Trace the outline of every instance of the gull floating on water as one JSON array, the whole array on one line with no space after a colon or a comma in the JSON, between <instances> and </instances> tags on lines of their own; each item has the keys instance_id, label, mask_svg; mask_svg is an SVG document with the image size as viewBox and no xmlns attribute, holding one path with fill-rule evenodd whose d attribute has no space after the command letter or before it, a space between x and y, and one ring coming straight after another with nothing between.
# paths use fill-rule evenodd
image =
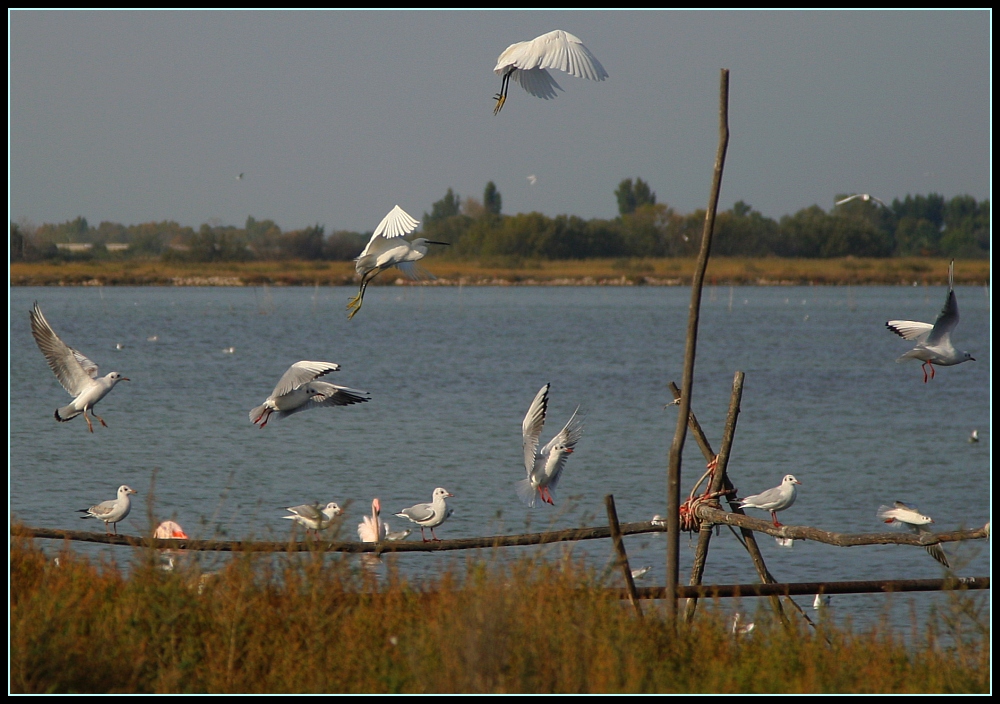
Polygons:
<instances>
[{"instance_id":1,"label":"gull floating on water","mask_svg":"<svg viewBox=\"0 0 1000 704\"><path fill-rule=\"evenodd\" d=\"M307 535L311 531L318 535L320 531L324 530L332 524L334 518L343 512L337 503L330 502L324 507L320 508L318 504L294 506L285 508L293 515L283 516L283 518L295 521L296 523L305 527Z\"/></svg>"},{"instance_id":2,"label":"gull floating on water","mask_svg":"<svg viewBox=\"0 0 1000 704\"><path fill-rule=\"evenodd\" d=\"M98 377L98 366L81 353L65 344L56 334L44 316L36 301L30 314L32 334L38 346L61 385L74 399L69 405L56 409L54 416L57 421L64 422L82 414L86 420L89 430L93 433L93 425L87 414L88 410L103 426L107 427L105 421L94 412L94 406L111 391L119 381L130 381L117 372L112 372L106 376Z\"/></svg>"},{"instance_id":3,"label":"gull floating on water","mask_svg":"<svg viewBox=\"0 0 1000 704\"><path fill-rule=\"evenodd\" d=\"M734 636L748 636L755 626L755 622L747 622L746 618L743 614L736 612L732 620L731 631Z\"/></svg>"},{"instance_id":4,"label":"gull floating on water","mask_svg":"<svg viewBox=\"0 0 1000 704\"><path fill-rule=\"evenodd\" d=\"M385 540L390 541L397 541L404 540L413 531L410 529L405 529L401 531L393 531L386 526Z\"/></svg>"},{"instance_id":5,"label":"gull floating on water","mask_svg":"<svg viewBox=\"0 0 1000 704\"><path fill-rule=\"evenodd\" d=\"M831 602L831 596L817 593L815 596L812 606L813 609L818 611L830 606Z\"/></svg>"},{"instance_id":6,"label":"gull floating on water","mask_svg":"<svg viewBox=\"0 0 1000 704\"><path fill-rule=\"evenodd\" d=\"M954 259L949 266L949 285L945 303L934 324L904 320L891 320L886 322L886 327L904 339L916 341L916 347L898 358L897 362L909 359L921 360L925 384L928 380L927 368L929 367L931 380L935 377L934 364L941 366L952 366L967 361L976 361L969 352L956 350L951 341L951 335L960 320L956 297L953 289L954 283Z\"/></svg>"},{"instance_id":7,"label":"gull floating on water","mask_svg":"<svg viewBox=\"0 0 1000 704\"><path fill-rule=\"evenodd\" d=\"M116 499L104 501L86 509L77 510L88 515L79 517L83 519L96 518L105 523L106 533L111 534L108 530L108 524L113 524L115 536L117 533L117 523L129 515L131 507L129 495L139 493L126 485L121 485L118 489Z\"/></svg>"},{"instance_id":8,"label":"gull floating on water","mask_svg":"<svg viewBox=\"0 0 1000 704\"><path fill-rule=\"evenodd\" d=\"M378 498L372 499L372 515L363 517L361 522L358 526L358 531L359 539L363 542L368 542L377 543L386 539L387 535L388 527L380 518L380 502Z\"/></svg>"},{"instance_id":9,"label":"gull floating on water","mask_svg":"<svg viewBox=\"0 0 1000 704\"><path fill-rule=\"evenodd\" d=\"M516 492L520 499L530 507L534 507L536 498L540 498L542 502L554 505L553 493L557 486L567 458L574 450L576 444L582 436L583 428L582 423L577 417L578 407L562 430L538 451L539 439L547 413L549 384L545 384L535 396L522 423L522 432L524 464L527 476L515 484Z\"/></svg>"},{"instance_id":10,"label":"gull floating on water","mask_svg":"<svg viewBox=\"0 0 1000 704\"><path fill-rule=\"evenodd\" d=\"M854 194L835 202L835 205L839 206L855 199L860 199L865 202L873 201L885 207L887 207L885 203L876 197L866 193L862 193L858 194Z\"/></svg>"},{"instance_id":11,"label":"gull floating on water","mask_svg":"<svg viewBox=\"0 0 1000 704\"><path fill-rule=\"evenodd\" d=\"M421 503L405 509L395 515L401 518L406 518L420 527L423 541L428 542L424 533L424 528L430 528L434 541L440 541L433 530L446 520L453 512L446 504L446 498L455 496L443 488L439 487L434 490L431 503Z\"/></svg>"},{"instance_id":12,"label":"gull floating on water","mask_svg":"<svg viewBox=\"0 0 1000 704\"><path fill-rule=\"evenodd\" d=\"M277 412L279 419L307 409L323 407L342 406L369 401L366 392L315 380L319 377L331 372L339 370L339 364L329 362L309 361L299 361L291 366L283 375L271 394L263 404L251 410L249 416L252 423L260 423L260 429L266 425L272 413Z\"/></svg>"},{"instance_id":13,"label":"gull floating on water","mask_svg":"<svg viewBox=\"0 0 1000 704\"><path fill-rule=\"evenodd\" d=\"M746 497L739 501L741 508L753 508L770 511L773 523L777 527L781 526L776 517L776 511L784 510L792 506L796 498L796 490L795 485L802 485L794 476L789 474L784 477L780 485L758 494Z\"/></svg>"},{"instance_id":14,"label":"gull floating on water","mask_svg":"<svg viewBox=\"0 0 1000 704\"><path fill-rule=\"evenodd\" d=\"M359 291L348 303L349 319L353 318L361 308L366 289L371 280L382 271L394 266L415 281L422 278L435 279L434 275L419 266L416 262L427 254L427 244L449 245L449 243L420 238L408 241L401 238L414 231L420 223L396 205L383 219L374 231L370 240L355 262L356 273L362 277Z\"/></svg>"},{"instance_id":15,"label":"gull floating on water","mask_svg":"<svg viewBox=\"0 0 1000 704\"><path fill-rule=\"evenodd\" d=\"M973 429L968 439L970 443L974 443L979 442L979 435L977 429Z\"/></svg>"},{"instance_id":16,"label":"gull floating on water","mask_svg":"<svg viewBox=\"0 0 1000 704\"><path fill-rule=\"evenodd\" d=\"M493 112L497 115L505 104L510 80L517 82L530 94L547 100L557 96L556 89L563 91L547 69L557 69L577 77L601 82L609 76L600 63L579 38L562 30L555 30L528 41L518 42L509 46L498 58L494 73L502 78L501 90L493 97L497 101Z\"/></svg>"},{"instance_id":17,"label":"gull floating on water","mask_svg":"<svg viewBox=\"0 0 1000 704\"><path fill-rule=\"evenodd\" d=\"M637 569L631 571L631 575L634 580L641 579L652 570L652 565L648 565L641 568Z\"/></svg>"},{"instance_id":18,"label":"gull floating on water","mask_svg":"<svg viewBox=\"0 0 1000 704\"><path fill-rule=\"evenodd\" d=\"M897 523L906 526L915 533L922 534L931 532L926 526L934 521L930 517L922 514L915 508L897 500L892 507L882 505L877 512L877 517L887 523ZM949 569L950 564L946 554L940 544L926 545L925 550L936 560Z\"/></svg>"},{"instance_id":19,"label":"gull floating on water","mask_svg":"<svg viewBox=\"0 0 1000 704\"><path fill-rule=\"evenodd\" d=\"M776 537L775 539L778 546L783 547L792 547L794 543L794 539L788 538Z\"/></svg>"}]
</instances>

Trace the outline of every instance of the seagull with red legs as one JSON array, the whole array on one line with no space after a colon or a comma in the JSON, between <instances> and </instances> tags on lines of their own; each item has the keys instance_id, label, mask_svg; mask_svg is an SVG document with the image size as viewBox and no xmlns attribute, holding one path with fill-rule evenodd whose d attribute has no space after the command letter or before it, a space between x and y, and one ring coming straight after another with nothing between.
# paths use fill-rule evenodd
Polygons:
<instances>
[{"instance_id":1,"label":"seagull with red legs","mask_svg":"<svg viewBox=\"0 0 1000 704\"><path fill-rule=\"evenodd\" d=\"M401 518L405 518L418 525L424 542L430 542L425 538L424 529L429 527L434 541L441 542L434 532L434 528L442 524L454 511L446 506L446 498L455 496L444 488L439 487L434 490L431 503L421 503L405 509L395 515Z\"/></svg>"},{"instance_id":2,"label":"seagull with red legs","mask_svg":"<svg viewBox=\"0 0 1000 704\"><path fill-rule=\"evenodd\" d=\"M741 508L754 508L770 512L775 528L783 525L776 519L776 512L791 507L796 499L796 485L802 485L794 476L789 474L784 477L780 485L755 495L749 496L739 501Z\"/></svg>"},{"instance_id":3,"label":"seagull with red legs","mask_svg":"<svg viewBox=\"0 0 1000 704\"><path fill-rule=\"evenodd\" d=\"M515 484L516 492L520 499L530 507L534 507L536 499L554 506L554 493L568 456L574 452L575 446L582 436L583 428L582 421L577 417L579 406L561 431L539 450L538 447L539 439L546 417L550 384L545 384L537 393L522 423L523 450L524 464L527 476Z\"/></svg>"}]
</instances>

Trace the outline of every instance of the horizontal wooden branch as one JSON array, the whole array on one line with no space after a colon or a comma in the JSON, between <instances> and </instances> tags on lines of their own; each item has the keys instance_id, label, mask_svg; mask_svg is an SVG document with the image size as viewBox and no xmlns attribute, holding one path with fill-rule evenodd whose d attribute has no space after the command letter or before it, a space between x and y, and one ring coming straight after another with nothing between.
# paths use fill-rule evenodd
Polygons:
<instances>
[{"instance_id":1,"label":"horizontal wooden branch","mask_svg":"<svg viewBox=\"0 0 1000 704\"><path fill-rule=\"evenodd\" d=\"M725 524L768 534L776 537L803 540L810 540L843 547L880 544L904 544L924 547L940 543L989 538L989 533L985 527L972 530L964 530L936 533L916 533L908 531L854 534L837 533L806 526L786 526L776 527L769 521L729 512L702 503L695 506L695 515L703 521L713 524Z\"/></svg>"},{"instance_id":2,"label":"horizontal wooden branch","mask_svg":"<svg viewBox=\"0 0 1000 704\"><path fill-rule=\"evenodd\" d=\"M972 590L990 589L990 577L949 577L941 579L877 580L855 581L788 583L677 586L678 598L711 598L806 595L812 595L820 593L831 594L918 592L967 589ZM638 597L644 599L666 599L666 589L658 587L644 587L637 590ZM618 589L620 598L628 598L624 589Z\"/></svg>"}]
</instances>

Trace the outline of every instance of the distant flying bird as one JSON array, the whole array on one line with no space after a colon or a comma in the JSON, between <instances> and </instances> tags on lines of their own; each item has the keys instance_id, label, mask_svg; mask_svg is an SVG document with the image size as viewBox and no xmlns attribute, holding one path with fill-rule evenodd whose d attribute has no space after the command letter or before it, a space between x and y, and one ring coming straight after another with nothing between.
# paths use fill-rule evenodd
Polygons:
<instances>
[{"instance_id":1,"label":"distant flying bird","mask_svg":"<svg viewBox=\"0 0 1000 704\"><path fill-rule=\"evenodd\" d=\"M153 537L157 539L188 539L189 536L186 534L178 523L172 520L168 520L160 523L155 530Z\"/></svg>"},{"instance_id":2,"label":"distant flying bird","mask_svg":"<svg viewBox=\"0 0 1000 704\"><path fill-rule=\"evenodd\" d=\"M325 507L320 508L317 504L296 506L285 508L293 515L283 516L283 518L295 521L296 523L305 527L307 536L311 531L318 536L319 532L329 527L332 523L334 518L340 515L342 511L338 504L330 501Z\"/></svg>"},{"instance_id":3,"label":"distant flying bird","mask_svg":"<svg viewBox=\"0 0 1000 704\"><path fill-rule=\"evenodd\" d=\"M236 176L236 180L240 181L241 180L243 179L244 175L243 171Z\"/></svg>"},{"instance_id":4,"label":"distant flying bird","mask_svg":"<svg viewBox=\"0 0 1000 704\"><path fill-rule=\"evenodd\" d=\"M446 498L455 496L443 488L439 487L434 490L431 503L421 503L405 509L395 515L401 518L406 518L420 527L423 541L428 542L424 533L424 528L430 528L434 541L440 541L433 530L446 520L453 512L446 504Z\"/></svg>"},{"instance_id":5,"label":"distant flying bird","mask_svg":"<svg viewBox=\"0 0 1000 704\"><path fill-rule=\"evenodd\" d=\"M340 365L335 363L314 361L299 361L292 365L283 375L271 394L263 404L251 410L249 416L252 423L260 423L260 429L266 425L272 413L277 412L279 418L284 418L295 413L313 408L350 405L369 401L366 392L315 380L322 375L339 370Z\"/></svg>"},{"instance_id":6,"label":"distant flying bird","mask_svg":"<svg viewBox=\"0 0 1000 704\"><path fill-rule=\"evenodd\" d=\"M555 89L562 90L547 69L557 69L578 77L602 82L608 75L604 68L578 37L561 30L555 30L532 40L511 44L499 57L493 73L502 77L501 90L493 97L496 101L494 115L498 114L505 102L511 78L531 94L546 100L557 96Z\"/></svg>"},{"instance_id":7,"label":"distant flying bird","mask_svg":"<svg viewBox=\"0 0 1000 704\"><path fill-rule=\"evenodd\" d=\"M959 313L954 288L954 259L949 266L949 285L945 303L934 324L903 320L891 320L886 322L886 327L904 339L917 341L916 347L898 358L897 363L906 359L921 360L925 384L928 380L927 368L930 368L930 379L935 377L934 364L941 366L952 366L967 361L976 361L969 352L956 350L951 341L951 334L959 322Z\"/></svg>"},{"instance_id":8,"label":"distant flying bird","mask_svg":"<svg viewBox=\"0 0 1000 704\"><path fill-rule=\"evenodd\" d=\"M113 372L103 377L98 377L98 366L76 350L67 346L56 334L35 302L30 315L32 334L38 346L61 385L75 399L68 405L57 409L54 413L55 419L61 422L68 421L82 413L92 434L93 424L87 414L88 410L104 427L108 427L104 420L94 412L94 406L111 391L119 381L130 381L117 372Z\"/></svg>"},{"instance_id":9,"label":"distant flying bird","mask_svg":"<svg viewBox=\"0 0 1000 704\"><path fill-rule=\"evenodd\" d=\"M78 512L88 514L80 517L81 519L96 518L105 523L106 533L110 535L108 524L114 525L114 532L117 536L117 529L116 524L128 516L130 512L131 506L129 495L139 493L126 485L121 485L118 489L116 499L105 501L85 509L79 509Z\"/></svg>"},{"instance_id":10,"label":"distant flying bird","mask_svg":"<svg viewBox=\"0 0 1000 704\"><path fill-rule=\"evenodd\" d=\"M776 511L784 510L792 506L796 498L796 485L802 484L794 476L789 474L784 477L780 485L756 495L749 496L739 501L742 508L754 508L769 511L774 525L779 528L782 524L776 519Z\"/></svg>"},{"instance_id":11,"label":"distant flying bird","mask_svg":"<svg viewBox=\"0 0 1000 704\"><path fill-rule=\"evenodd\" d=\"M527 176L527 180L528 180L530 185L535 185L537 181L537 176L533 174Z\"/></svg>"},{"instance_id":12,"label":"distant flying bird","mask_svg":"<svg viewBox=\"0 0 1000 704\"><path fill-rule=\"evenodd\" d=\"M546 417L550 384L545 384L536 394L522 423L522 438L524 465L528 477L517 482L515 486L518 497L530 507L534 507L536 498L540 498L542 502L554 505L553 495L568 457L574 450L576 444L582 436L583 428L582 421L577 419L578 406L564 427L540 451L538 447L539 439Z\"/></svg>"},{"instance_id":13,"label":"distant flying bird","mask_svg":"<svg viewBox=\"0 0 1000 704\"><path fill-rule=\"evenodd\" d=\"M352 319L362 306L364 293L370 281L382 271L395 266L414 281L423 278L435 279L434 275L415 264L427 254L427 244L449 245L449 243L434 241L423 238L416 238L412 242L402 239L403 235L413 232L420 223L396 205L383 219L375 230L368 244L355 261L356 273L362 277L359 293L350 300L347 307L350 312L347 319Z\"/></svg>"},{"instance_id":14,"label":"distant flying bird","mask_svg":"<svg viewBox=\"0 0 1000 704\"><path fill-rule=\"evenodd\" d=\"M860 198L862 201L867 202L874 201L883 206L883 207L887 207L885 203L876 197L866 193L859 194L855 194L834 202L838 206L844 204L852 200Z\"/></svg>"},{"instance_id":15,"label":"distant flying bird","mask_svg":"<svg viewBox=\"0 0 1000 704\"><path fill-rule=\"evenodd\" d=\"M377 497L372 500L372 515L363 517L362 522L358 526L358 531L359 539L363 542L368 542L377 543L386 539L387 535L388 527L380 518L380 502Z\"/></svg>"},{"instance_id":16,"label":"distant flying bird","mask_svg":"<svg viewBox=\"0 0 1000 704\"><path fill-rule=\"evenodd\" d=\"M877 517L887 523L896 523L907 526L912 531L919 534L932 532L925 526L934 522L931 518L920 513L917 509L897 500L892 507L882 505L877 512ZM950 564L941 544L925 545L925 550L936 560L949 569Z\"/></svg>"}]
</instances>

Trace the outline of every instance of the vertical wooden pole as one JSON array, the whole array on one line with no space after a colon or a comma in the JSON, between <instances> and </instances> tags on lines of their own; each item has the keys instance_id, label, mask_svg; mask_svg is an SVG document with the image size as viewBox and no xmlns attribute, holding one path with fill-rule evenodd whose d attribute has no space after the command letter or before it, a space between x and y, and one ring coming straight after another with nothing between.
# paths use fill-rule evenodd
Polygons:
<instances>
[{"instance_id":1,"label":"vertical wooden pole","mask_svg":"<svg viewBox=\"0 0 1000 704\"><path fill-rule=\"evenodd\" d=\"M680 538L679 521L681 456L685 440L692 389L701 294L710 251L725 159L729 139L728 114L729 70L722 68L720 79L719 138L712 185L703 231L701 246L692 280L692 285L687 332L679 416L669 454L667 485L667 532L666 595L668 619L676 626L677 612L677 588L679 581L679 546Z\"/></svg>"},{"instance_id":2,"label":"vertical wooden pole","mask_svg":"<svg viewBox=\"0 0 1000 704\"><path fill-rule=\"evenodd\" d=\"M631 572L630 566L621 533L613 495L606 495L605 502L613 544L618 560L623 572L629 599L637 615L641 619L643 614Z\"/></svg>"}]
</instances>

